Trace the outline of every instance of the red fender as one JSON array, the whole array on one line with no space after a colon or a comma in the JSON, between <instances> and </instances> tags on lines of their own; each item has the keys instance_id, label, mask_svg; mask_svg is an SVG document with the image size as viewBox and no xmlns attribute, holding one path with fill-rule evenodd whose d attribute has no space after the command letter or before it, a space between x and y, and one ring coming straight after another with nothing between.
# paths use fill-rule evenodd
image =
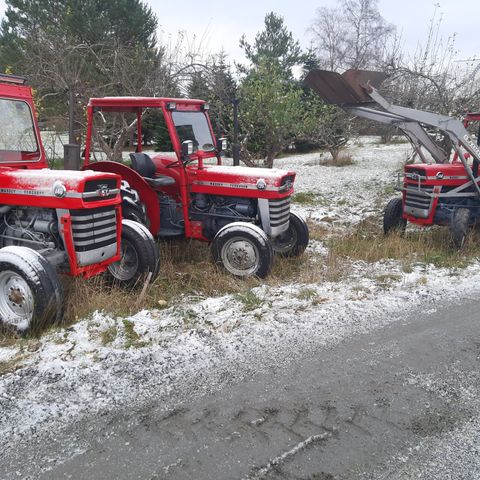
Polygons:
<instances>
[{"instance_id":1,"label":"red fender","mask_svg":"<svg viewBox=\"0 0 480 480\"><path fill-rule=\"evenodd\" d=\"M120 175L122 179L127 181L133 189L137 191L142 201L145 205L150 224L149 229L153 236L158 236L160 228L160 207L158 197L156 191L133 169L120 163L111 161L102 161L98 162L92 163L82 169L113 173Z\"/></svg>"}]
</instances>

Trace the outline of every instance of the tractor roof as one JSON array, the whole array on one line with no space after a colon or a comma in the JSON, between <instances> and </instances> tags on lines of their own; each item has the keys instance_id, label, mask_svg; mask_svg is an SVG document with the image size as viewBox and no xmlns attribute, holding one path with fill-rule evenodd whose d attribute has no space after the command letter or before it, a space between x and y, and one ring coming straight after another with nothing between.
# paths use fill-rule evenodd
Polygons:
<instances>
[{"instance_id":1,"label":"tractor roof","mask_svg":"<svg viewBox=\"0 0 480 480\"><path fill-rule=\"evenodd\" d=\"M146 108L159 108L166 107L167 104L174 103L183 106L200 106L206 103L204 100L179 98L153 97L103 97L101 98L91 98L89 102L89 106L106 111L121 111L126 112L137 111Z\"/></svg>"}]
</instances>

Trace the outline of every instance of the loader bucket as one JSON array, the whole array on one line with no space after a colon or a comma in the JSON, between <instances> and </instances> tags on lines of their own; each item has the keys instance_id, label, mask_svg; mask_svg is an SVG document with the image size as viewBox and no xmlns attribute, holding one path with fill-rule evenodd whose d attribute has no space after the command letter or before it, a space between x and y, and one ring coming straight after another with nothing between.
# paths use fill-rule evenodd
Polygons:
<instances>
[{"instance_id":1,"label":"loader bucket","mask_svg":"<svg viewBox=\"0 0 480 480\"><path fill-rule=\"evenodd\" d=\"M354 105L368 103L373 103L367 92L368 84L376 88L384 81L387 75L381 72L362 70L348 70L341 75L336 72L315 69L309 72L304 82L321 97L327 104L342 105Z\"/></svg>"}]
</instances>

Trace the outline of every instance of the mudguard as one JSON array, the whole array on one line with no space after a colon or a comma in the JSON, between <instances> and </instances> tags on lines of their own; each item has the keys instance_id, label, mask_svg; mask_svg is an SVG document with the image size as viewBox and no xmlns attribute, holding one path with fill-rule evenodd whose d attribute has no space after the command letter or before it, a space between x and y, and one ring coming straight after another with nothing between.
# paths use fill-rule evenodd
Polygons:
<instances>
[{"instance_id":1,"label":"mudguard","mask_svg":"<svg viewBox=\"0 0 480 480\"><path fill-rule=\"evenodd\" d=\"M129 167L120 163L111 161L101 161L99 162L91 163L83 170L90 170L113 173L120 175L122 179L127 181L131 187L137 191L140 197L141 201L145 204L148 218L150 223L149 229L154 237L158 236L160 228L160 208L157 193L136 171Z\"/></svg>"}]
</instances>

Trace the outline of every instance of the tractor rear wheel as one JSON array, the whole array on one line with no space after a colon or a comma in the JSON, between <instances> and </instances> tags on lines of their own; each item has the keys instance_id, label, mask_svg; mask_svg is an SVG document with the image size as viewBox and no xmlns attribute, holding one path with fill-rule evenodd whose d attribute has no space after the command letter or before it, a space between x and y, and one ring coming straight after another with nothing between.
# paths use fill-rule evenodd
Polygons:
<instances>
[{"instance_id":1,"label":"tractor rear wheel","mask_svg":"<svg viewBox=\"0 0 480 480\"><path fill-rule=\"evenodd\" d=\"M458 249L461 249L464 245L467 236L469 224L470 216L470 210L467 208L457 208L454 213L450 225L450 229L454 246Z\"/></svg>"},{"instance_id":2,"label":"tractor rear wheel","mask_svg":"<svg viewBox=\"0 0 480 480\"><path fill-rule=\"evenodd\" d=\"M272 240L272 246L275 253L285 257L293 257L300 256L305 250L309 242L309 231L305 220L295 213L291 211L289 221L289 226L287 230Z\"/></svg>"},{"instance_id":3,"label":"tractor rear wheel","mask_svg":"<svg viewBox=\"0 0 480 480\"><path fill-rule=\"evenodd\" d=\"M159 252L157 246L151 233L143 224L126 219L122 219L122 224L121 247L121 256L120 260L109 265L107 272L110 281L114 284L123 287L132 287L138 285L150 275L150 283L156 278L159 272Z\"/></svg>"},{"instance_id":4,"label":"tractor rear wheel","mask_svg":"<svg viewBox=\"0 0 480 480\"><path fill-rule=\"evenodd\" d=\"M383 225L384 234L387 235L393 232L396 232L403 235L405 232L407 221L402 217L403 213L403 202L402 198L394 198L388 202L384 212Z\"/></svg>"},{"instance_id":5,"label":"tractor rear wheel","mask_svg":"<svg viewBox=\"0 0 480 480\"><path fill-rule=\"evenodd\" d=\"M36 333L48 325L61 323L63 315L63 295L62 288L55 270L47 260L35 250L21 246L10 246L0 249L0 323L4 324L7 329L12 329L18 333L24 335L28 333Z\"/></svg>"},{"instance_id":6,"label":"tractor rear wheel","mask_svg":"<svg viewBox=\"0 0 480 480\"><path fill-rule=\"evenodd\" d=\"M273 261L273 251L271 243L264 231L255 225L244 222L234 222L223 227L215 236L211 245L211 251L215 263L223 268L233 275L239 277L243 277L256 276L264 279L269 273L271 269Z\"/></svg>"}]
</instances>

